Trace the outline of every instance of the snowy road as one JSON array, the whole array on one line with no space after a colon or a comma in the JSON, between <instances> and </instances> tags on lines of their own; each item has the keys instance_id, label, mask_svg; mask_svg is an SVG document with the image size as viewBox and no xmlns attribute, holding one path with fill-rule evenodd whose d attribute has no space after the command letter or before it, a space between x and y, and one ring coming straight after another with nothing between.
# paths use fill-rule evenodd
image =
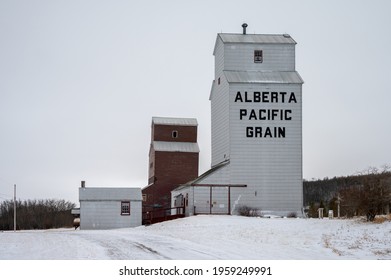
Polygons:
<instances>
[{"instance_id":1,"label":"snowy road","mask_svg":"<svg viewBox=\"0 0 391 280\"><path fill-rule=\"evenodd\" d=\"M279 219L272 219L250 218L234 216L196 216L148 226L129 229L105 230L81 230L65 229L38 231L0 232L0 259L53 259L58 260L91 259L95 260L104 259L120 260L125 259L153 259L157 260L166 259L197 259L202 260L215 259L305 259L391 259L391 222L385 222L381 224L365 223L357 220Z\"/></svg>"}]
</instances>

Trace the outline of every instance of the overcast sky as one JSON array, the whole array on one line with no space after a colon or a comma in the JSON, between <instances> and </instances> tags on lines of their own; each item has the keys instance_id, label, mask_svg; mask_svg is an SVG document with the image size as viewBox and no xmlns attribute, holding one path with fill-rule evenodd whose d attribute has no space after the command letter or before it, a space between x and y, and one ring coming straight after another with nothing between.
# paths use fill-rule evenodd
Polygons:
<instances>
[{"instance_id":1,"label":"overcast sky","mask_svg":"<svg viewBox=\"0 0 391 280\"><path fill-rule=\"evenodd\" d=\"M213 50L217 33L241 33L243 21L249 24L246 32L261 34L290 34L296 41L296 69L305 81L303 88L303 170L305 179L329 177L352 174L372 166L378 167L391 162L391 1L264 1L258 0L222 1L96 1L58 1L0 0L0 200L11 199L13 194L13 184L17 184L19 199L50 198L66 199L78 203L78 188L82 179L89 186L131 186L142 187L147 184L148 159L151 120L152 116L197 118L199 125L200 173L209 169L211 155L209 94L214 72Z\"/></svg>"}]
</instances>

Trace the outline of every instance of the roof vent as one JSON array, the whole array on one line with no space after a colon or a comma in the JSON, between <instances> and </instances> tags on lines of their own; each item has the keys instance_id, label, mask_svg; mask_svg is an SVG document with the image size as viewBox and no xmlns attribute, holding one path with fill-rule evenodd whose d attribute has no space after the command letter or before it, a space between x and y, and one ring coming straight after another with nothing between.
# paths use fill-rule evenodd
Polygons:
<instances>
[{"instance_id":1,"label":"roof vent","mask_svg":"<svg viewBox=\"0 0 391 280\"><path fill-rule=\"evenodd\" d=\"M288 34L284 34L282 35L286 38L290 38L292 37Z\"/></svg>"},{"instance_id":2,"label":"roof vent","mask_svg":"<svg viewBox=\"0 0 391 280\"><path fill-rule=\"evenodd\" d=\"M246 33L246 28L248 27L247 23L243 23L242 25L243 31L243 35L247 34Z\"/></svg>"}]
</instances>

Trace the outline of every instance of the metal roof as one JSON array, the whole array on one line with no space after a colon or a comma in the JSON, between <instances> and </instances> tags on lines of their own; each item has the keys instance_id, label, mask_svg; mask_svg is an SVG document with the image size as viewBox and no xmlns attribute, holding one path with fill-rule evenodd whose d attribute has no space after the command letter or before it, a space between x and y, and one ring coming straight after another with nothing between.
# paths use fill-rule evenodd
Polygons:
<instances>
[{"instance_id":1,"label":"metal roof","mask_svg":"<svg viewBox=\"0 0 391 280\"><path fill-rule=\"evenodd\" d=\"M298 72L294 71L290 72L270 71L224 71L225 77L229 83L285 83L300 84L304 83Z\"/></svg>"},{"instance_id":2,"label":"metal roof","mask_svg":"<svg viewBox=\"0 0 391 280\"><path fill-rule=\"evenodd\" d=\"M199 153L199 151L200 151L197 143L191 142L175 142L157 141L153 141L153 147L155 151L174 152L180 152Z\"/></svg>"},{"instance_id":3,"label":"metal roof","mask_svg":"<svg viewBox=\"0 0 391 280\"><path fill-rule=\"evenodd\" d=\"M274 44L296 44L296 41L288 34L235 34L219 33L218 35L224 43L253 43Z\"/></svg>"},{"instance_id":4,"label":"metal roof","mask_svg":"<svg viewBox=\"0 0 391 280\"><path fill-rule=\"evenodd\" d=\"M191 186L193 186L204 179L213 174L213 173L226 166L230 163L230 160L227 160L217 164L207 171L205 172L195 179L184 184L179 185L178 187L174 189L174 191L178 191L184 188ZM224 184L224 182L220 182L223 184ZM226 185L228 185L227 183Z\"/></svg>"},{"instance_id":5,"label":"metal roof","mask_svg":"<svg viewBox=\"0 0 391 280\"><path fill-rule=\"evenodd\" d=\"M198 126L197 119L193 118L179 118L161 117L153 117L152 119L152 123L160 125L171 125L190 126Z\"/></svg>"},{"instance_id":6,"label":"metal roof","mask_svg":"<svg viewBox=\"0 0 391 280\"><path fill-rule=\"evenodd\" d=\"M187 183L185 184L189 185L196 184L200 181L201 181L209 176L218 170L230 164L230 160L226 160L222 162L217 164L207 171L205 172L195 179L194 180Z\"/></svg>"},{"instance_id":7,"label":"metal roof","mask_svg":"<svg viewBox=\"0 0 391 280\"><path fill-rule=\"evenodd\" d=\"M141 188L121 187L86 187L84 188L79 188L79 201L109 200L116 201L123 200L142 201Z\"/></svg>"}]
</instances>

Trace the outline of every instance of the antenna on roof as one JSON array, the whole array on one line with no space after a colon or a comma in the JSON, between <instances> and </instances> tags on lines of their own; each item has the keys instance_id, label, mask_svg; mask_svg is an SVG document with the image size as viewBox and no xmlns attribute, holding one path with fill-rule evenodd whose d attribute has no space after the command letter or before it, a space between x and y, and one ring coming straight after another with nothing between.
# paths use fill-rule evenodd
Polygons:
<instances>
[{"instance_id":1,"label":"antenna on roof","mask_svg":"<svg viewBox=\"0 0 391 280\"><path fill-rule=\"evenodd\" d=\"M246 33L246 28L248 27L247 23L243 23L242 25L243 31L243 35L247 34Z\"/></svg>"}]
</instances>

